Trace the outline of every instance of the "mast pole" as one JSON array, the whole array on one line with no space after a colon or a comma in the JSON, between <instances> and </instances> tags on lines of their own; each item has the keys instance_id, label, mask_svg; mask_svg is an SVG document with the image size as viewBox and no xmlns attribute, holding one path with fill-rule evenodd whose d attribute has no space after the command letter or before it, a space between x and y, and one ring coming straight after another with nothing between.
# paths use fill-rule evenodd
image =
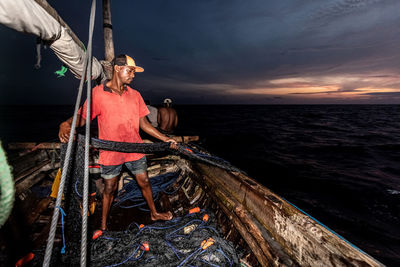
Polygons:
<instances>
[{"instance_id":1,"label":"mast pole","mask_svg":"<svg viewBox=\"0 0 400 267\"><path fill-rule=\"evenodd\" d=\"M103 0L103 27L104 33L105 53L105 60L109 62L114 58L114 47L112 31L111 12L111 6L110 1L112 0Z\"/></svg>"}]
</instances>

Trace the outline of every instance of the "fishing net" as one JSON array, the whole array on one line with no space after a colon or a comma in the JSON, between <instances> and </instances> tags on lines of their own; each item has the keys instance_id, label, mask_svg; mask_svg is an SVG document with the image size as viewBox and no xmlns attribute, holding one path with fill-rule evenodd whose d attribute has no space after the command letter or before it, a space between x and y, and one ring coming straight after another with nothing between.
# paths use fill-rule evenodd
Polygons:
<instances>
[{"instance_id":1,"label":"fishing net","mask_svg":"<svg viewBox=\"0 0 400 267\"><path fill-rule=\"evenodd\" d=\"M191 160L199 161L202 162L227 170L235 172L240 172L244 174L245 174L245 172L234 166L229 162L223 159L211 154L202 148L196 145L190 144L186 145L188 146L179 145L178 150L180 154L185 156Z\"/></svg>"},{"instance_id":2,"label":"fishing net","mask_svg":"<svg viewBox=\"0 0 400 267\"><path fill-rule=\"evenodd\" d=\"M215 266L239 266L239 260L242 254L236 251L232 243L222 238L216 222L214 214L206 210L202 210L197 213L188 214L182 217L178 217L166 222L159 222L149 225L143 226L134 222L124 231L104 231L100 236L93 240L89 238L88 251L88 266L95 266ZM76 253L68 253L61 257L57 257L60 248L56 246L50 266L76 266L80 265L79 250L80 243L69 242L67 247L70 252L75 251ZM44 251L34 251L36 256L32 266L41 265L41 260L44 255Z\"/></svg>"},{"instance_id":3,"label":"fishing net","mask_svg":"<svg viewBox=\"0 0 400 267\"><path fill-rule=\"evenodd\" d=\"M170 144L165 142L159 143L133 143L119 142L109 141L92 138L91 140L91 144L94 148L98 149L114 151L122 152L127 153L148 153L167 152L173 154L179 154L184 156L192 160L203 162L215 166L231 171L240 172L244 172L225 160L210 154L203 149L199 149L194 145L184 145L178 144L178 150L176 150L169 148Z\"/></svg>"},{"instance_id":4,"label":"fishing net","mask_svg":"<svg viewBox=\"0 0 400 267\"><path fill-rule=\"evenodd\" d=\"M63 195L63 204L60 208L61 224L56 227L61 228L63 243L62 245L54 245L50 265L51 266L55 266L59 265L64 266L71 266L74 261L79 265L80 257L81 223L82 223L81 210L81 197L75 192L83 192L81 185L79 189L74 186L78 184L82 185L84 174L84 138L77 138L77 142L73 144L71 155L75 155L66 160L70 161L68 170L62 170L67 172ZM42 265L45 253L45 247L34 251L35 257L32 264L34 266L38 266ZM61 163L63 167L67 148L67 144L63 144L61 147L61 153L60 155ZM88 233L94 230L90 228L92 224L89 221L89 226Z\"/></svg>"},{"instance_id":5,"label":"fishing net","mask_svg":"<svg viewBox=\"0 0 400 267\"><path fill-rule=\"evenodd\" d=\"M92 240L92 236L87 236L88 244L87 262L92 266L229 266L234 266L238 264L240 258L230 242L222 239L213 214L205 210L181 217L177 217L167 222L160 222L142 227L134 222L124 231L105 231L98 239ZM63 231L65 246L54 246L51 266L74 266L80 264L81 217L81 196L84 173L84 136L78 136L73 152L74 157L71 157L64 192L64 198L63 213L67 214L63 220ZM104 141L97 139L92 139L92 145L96 148L129 152L152 153L166 151L170 151L168 143L144 144L133 144ZM118 193L112 206L118 206L119 208L146 207L141 192L134 178L129 180ZM161 192L168 194L174 194L179 188L172 189L172 185L178 180L183 181L184 172L178 171L163 174L150 179L155 201ZM179 146L179 152L189 155L195 154L199 157L208 159L206 154L192 146L188 147ZM34 251L36 256L32 265L41 265L44 255L44 249ZM93 229L93 215L88 220L89 227L87 232L91 234L97 229ZM61 156L62 164L65 159L66 145L61 147ZM92 181L91 192L95 188ZM146 246L150 248L147 252Z\"/></svg>"},{"instance_id":6,"label":"fishing net","mask_svg":"<svg viewBox=\"0 0 400 267\"><path fill-rule=\"evenodd\" d=\"M229 241L222 239L213 215L205 210L203 210L197 213L175 218L167 222L161 222L145 226L140 226L134 223L125 231L115 232L106 232L101 236L91 242L91 266L206 266L237 266L240 261L233 246Z\"/></svg>"}]
</instances>

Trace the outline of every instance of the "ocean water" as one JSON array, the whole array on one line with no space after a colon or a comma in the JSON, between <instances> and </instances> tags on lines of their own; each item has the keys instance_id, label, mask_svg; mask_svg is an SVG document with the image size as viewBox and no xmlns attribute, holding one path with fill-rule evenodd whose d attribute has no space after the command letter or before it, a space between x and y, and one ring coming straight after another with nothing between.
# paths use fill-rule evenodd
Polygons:
<instances>
[{"instance_id":1,"label":"ocean water","mask_svg":"<svg viewBox=\"0 0 400 267\"><path fill-rule=\"evenodd\" d=\"M387 265L400 267L400 106L394 105L277 105L195 106L177 106L179 121L177 133L187 135L199 135L203 146L211 152L226 159L249 174L253 178L319 220L351 242ZM73 113L73 106L2 106L0 110L0 137L3 142L30 141L57 141L58 124Z\"/></svg>"}]
</instances>

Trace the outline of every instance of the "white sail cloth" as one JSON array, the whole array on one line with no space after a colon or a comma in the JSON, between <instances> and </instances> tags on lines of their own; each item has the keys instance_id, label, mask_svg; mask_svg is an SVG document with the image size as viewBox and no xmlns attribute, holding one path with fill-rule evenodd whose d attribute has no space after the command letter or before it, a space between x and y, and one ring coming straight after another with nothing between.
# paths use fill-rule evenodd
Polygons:
<instances>
[{"instance_id":1,"label":"white sail cloth","mask_svg":"<svg viewBox=\"0 0 400 267\"><path fill-rule=\"evenodd\" d=\"M0 23L19 32L33 34L41 38L42 40L50 42L50 47L56 55L70 70L77 78L80 78L83 72L85 52L82 44L76 43L70 34L66 27L65 27L51 15L40 5L36 2L32 0L0 0ZM93 57L92 70L92 79L96 79L104 76L102 66L97 59ZM49 5L44 1L40 1L47 5Z\"/></svg>"}]
</instances>

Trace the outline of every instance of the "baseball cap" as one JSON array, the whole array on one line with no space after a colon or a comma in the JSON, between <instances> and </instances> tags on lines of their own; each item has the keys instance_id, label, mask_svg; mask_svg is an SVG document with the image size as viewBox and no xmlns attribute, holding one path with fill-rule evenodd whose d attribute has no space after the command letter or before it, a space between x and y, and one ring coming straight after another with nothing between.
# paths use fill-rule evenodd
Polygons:
<instances>
[{"instance_id":1,"label":"baseball cap","mask_svg":"<svg viewBox=\"0 0 400 267\"><path fill-rule=\"evenodd\" d=\"M135 68L135 72L142 72L145 70L141 67L137 66L134 60L130 56L123 54L121 54L119 55L113 59L113 67L114 65L123 66L130 66Z\"/></svg>"},{"instance_id":2,"label":"baseball cap","mask_svg":"<svg viewBox=\"0 0 400 267\"><path fill-rule=\"evenodd\" d=\"M167 104L171 104L172 102L173 101L169 98L165 98L167 99L164 99L163 103Z\"/></svg>"}]
</instances>

